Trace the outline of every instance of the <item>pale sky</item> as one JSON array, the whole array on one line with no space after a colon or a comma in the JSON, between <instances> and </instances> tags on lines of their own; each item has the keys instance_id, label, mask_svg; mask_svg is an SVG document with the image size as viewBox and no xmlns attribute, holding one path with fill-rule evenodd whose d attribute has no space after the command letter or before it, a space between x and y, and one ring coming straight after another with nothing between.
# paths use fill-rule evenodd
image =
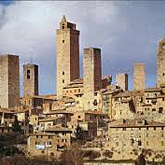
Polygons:
<instances>
[{"instance_id":1,"label":"pale sky","mask_svg":"<svg viewBox=\"0 0 165 165\"><path fill-rule=\"evenodd\" d=\"M129 88L132 89L133 63L136 62L146 62L147 75L146 77L147 87L154 87L156 83L156 61L158 41L165 36L165 2L161 1L156 2L152 1L88 1L64 1L60 2L56 1L21 1L7 2L0 1L0 54L16 54L20 56L21 94L22 92L22 67L23 63L33 62L39 65L39 78L40 94L51 94L55 93L56 87L56 41L55 30L59 28L59 23L63 15L66 15L67 20L77 24L77 29L80 30L80 56L81 76L82 74L82 68L83 48L92 46L101 48L102 52L102 71L103 75L112 75L115 83L115 75L124 72L129 74Z\"/></svg>"}]
</instances>

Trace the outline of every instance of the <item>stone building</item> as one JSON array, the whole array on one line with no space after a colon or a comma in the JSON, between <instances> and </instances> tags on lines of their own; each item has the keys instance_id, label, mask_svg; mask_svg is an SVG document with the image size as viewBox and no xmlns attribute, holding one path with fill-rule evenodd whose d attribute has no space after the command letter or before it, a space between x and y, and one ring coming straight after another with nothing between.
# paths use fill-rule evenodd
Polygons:
<instances>
[{"instance_id":1,"label":"stone building","mask_svg":"<svg viewBox=\"0 0 165 165\"><path fill-rule=\"evenodd\" d=\"M152 120L160 122L165 122L165 94L164 94L162 89L160 88L148 88L146 89L145 89L144 93L141 97L140 96L138 101L137 99L136 113L148 119L148 120Z\"/></svg>"},{"instance_id":2,"label":"stone building","mask_svg":"<svg viewBox=\"0 0 165 165\"><path fill-rule=\"evenodd\" d=\"M4 109L0 108L0 125L6 126L10 126L11 127L14 122L15 118L15 112L11 111L13 110L6 109L2 108Z\"/></svg>"},{"instance_id":3,"label":"stone building","mask_svg":"<svg viewBox=\"0 0 165 165\"><path fill-rule=\"evenodd\" d=\"M136 159L139 154L143 151L146 155L146 159L150 160L150 161L154 159L159 154L162 156L159 158L163 158L164 153L165 149L165 138L164 140L165 134L165 125L164 123L154 122L155 121L149 122L144 119L136 119L134 120L120 120L110 123L108 129L108 140L105 145L107 150L108 149L113 152L113 156L112 159L115 160L132 159Z\"/></svg>"},{"instance_id":4,"label":"stone building","mask_svg":"<svg viewBox=\"0 0 165 165\"><path fill-rule=\"evenodd\" d=\"M160 41L159 44L158 48L157 61L157 86L160 87L165 87L165 39L164 39Z\"/></svg>"},{"instance_id":5,"label":"stone building","mask_svg":"<svg viewBox=\"0 0 165 165\"><path fill-rule=\"evenodd\" d=\"M92 111L94 105L94 101L95 91L99 91L102 87L102 78L101 61L101 50L97 48L93 48L92 47L88 48L85 48L84 51L83 65L84 77L84 94L83 98L84 102L84 110L86 110L91 109Z\"/></svg>"},{"instance_id":6,"label":"stone building","mask_svg":"<svg viewBox=\"0 0 165 165\"><path fill-rule=\"evenodd\" d=\"M57 74L57 95L58 97L62 97L62 95L63 87L70 83L72 81L79 78L79 32L80 31L76 30L76 24L71 23L66 20L65 16L64 15L60 23L60 30L59 28L56 32L57 50Z\"/></svg>"},{"instance_id":7,"label":"stone building","mask_svg":"<svg viewBox=\"0 0 165 165\"><path fill-rule=\"evenodd\" d=\"M145 64L143 63L134 63L134 69L133 82L134 90L140 90L141 91L142 89L142 92L145 88Z\"/></svg>"},{"instance_id":8,"label":"stone building","mask_svg":"<svg viewBox=\"0 0 165 165\"><path fill-rule=\"evenodd\" d=\"M128 90L128 74L118 74L116 77L116 85L120 87L121 87L121 89L125 90L123 91Z\"/></svg>"},{"instance_id":9,"label":"stone building","mask_svg":"<svg viewBox=\"0 0 165 165\"><path fill-rule=\"evenodd\" d=\"M31 64L27 63L29 64L24 64L23 67L23 87L24 97L27 96L32 96L37 95L39 94L38 85L38 65L34 64Z\"/></svg>"},{"instance_id":10,"label":"stone building","mask_svg":"<svg viewBox=\"0 0 165 165\"><path fill-rule=\"evenodd\" d=\"M0 56L0 106L4 108L12 108L18 105L19 103L19 57L16 55L11 55L8 54Z\"/></svg>"},{"instance_id":11,"label":"stone building","mask_svg":"<svg viewBox=\"0 0 165 165\"><path fill-rule=\"evenodd\" d=\"M68 148L70 146L71 140L71 132L68 128L58 127L53 127L48 129L43 132L38 132L29 136L28 141L28 152L30 152L30 154L35 156L36 155L53 156L57 156L57 150L62 149Z\"/></svg>"},{"instance_id":12,"label":"stone building","mask_svg":"<svg viewBox=\"0 0 165 165\"><path fill-rule=\"evenodd\" d=\"M127 118L131 119L135 117L135 107L133 99L132 92L128 91L124 91L126 92L121 92L114 96L112 100L113 104L112 111L112 119L127 119Z\"/></svg>"}]
</instances>

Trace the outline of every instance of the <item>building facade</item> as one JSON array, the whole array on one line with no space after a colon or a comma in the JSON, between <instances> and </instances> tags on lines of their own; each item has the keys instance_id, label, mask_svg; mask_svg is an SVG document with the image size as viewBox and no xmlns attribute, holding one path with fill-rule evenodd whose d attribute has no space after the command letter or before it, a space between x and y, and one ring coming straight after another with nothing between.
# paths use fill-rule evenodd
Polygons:
<instances>
[{"instance_id":1,"label":"building facade","mask_svg":"<svg viewBox=\"0 0 165 165\"><path fill-rule=\"evenodd\" d=\"M18 105L19 103L19 67L19 57L15 55L11 55L8 54L0 56L0 106L3 108L12 108Z\"/></svg>"}]
</instances>

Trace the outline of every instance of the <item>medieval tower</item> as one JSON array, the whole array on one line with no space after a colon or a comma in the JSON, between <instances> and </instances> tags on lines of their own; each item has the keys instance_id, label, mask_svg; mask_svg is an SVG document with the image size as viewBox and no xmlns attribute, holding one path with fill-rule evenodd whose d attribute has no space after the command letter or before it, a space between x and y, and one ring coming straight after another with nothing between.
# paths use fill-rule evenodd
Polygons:
<instances>
[{"instance_id":1,"label":"medieval tower","mask_svg":"<svg viewBox=\"0 0 165 165\"><path fill-rule=\"evenodd\" d=\"M85 48L84 51L83 65L84 79L84 110L93 109L94 98L95 92L96 91L100 90L102 86L102 78L101 61L101 50L96 48Z\"/></svg>"},{"instance_id":2,"label":"medieval tower","mask_svg":"<svg viewBox=\"0 0 165 165\"><path fill-rule=\"evenodd\" d=\"M141 91L145 90L145 64L143 63L134 63L134 69L133 82L134 90L138 90Z\"/></svg>"},{"instance_id":3,"label":"medieval tower","mask_svg":"<svg viewBox=\"0 0 165 165\"><path fill-rule=\"evenodd\" d=\"M7 55L0 56L0 106L4 108L12 108L18 105L19 103L19 57L15 55Z\"/></svg>"},{"instance_id":4,"label":"medieval tower","mask_svg":"<svg viewBox=\"0 0 165 165\"><path fill-rule=\"evenodd\" d=\"M160 87L165 87L165 39L163 39L163 40L159 42L158 50L157 59L157 86Z\"/></svg>"},{"instance_id":5,"label":"medieval tower","mask_svg":"<svg viewBox=\"0 0 165 165\"><path fill-rule=\"evenodd\" d=\"M76 25L72 23L66 21L66 19L64 15L60 23L60 30L59 28L56 32L57 52L57 66L56 72L57 78L56 83L57 81L57 96L60 97L62 96L62 91L63 87L70 83L72 81L78 78L79 78L79 32L80 31L76 30Z\"/></svg>"},{"instance_id":6,"label":"medieval tower","mask_svg":"<svg viewBox=\"0 0 165 165\"><path fill-rule=\"evenodd\" d=\"M128 74L122 73L124 74L118 74L116 77L116 85L120 87L122 87L120 88L124 90L124 91L128 90Z\"/></svg>"},{"instance_id":7,"label":"medieval tower","mask_svg":"<svg viewBox=\"0 0 165 165\"><path fill-rule=\"evenodd\" d=\"M23 88L24 96L31 96L38 95L39 91L38 93L38 65L34 64L24 64L23 67Z\"/></svg>"}]
</instances>

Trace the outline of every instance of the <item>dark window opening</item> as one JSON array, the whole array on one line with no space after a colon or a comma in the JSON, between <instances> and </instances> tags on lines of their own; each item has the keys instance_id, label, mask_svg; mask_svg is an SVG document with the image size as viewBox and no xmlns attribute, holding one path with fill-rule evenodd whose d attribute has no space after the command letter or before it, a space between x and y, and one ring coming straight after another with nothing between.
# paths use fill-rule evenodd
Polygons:
<instances>
[{"instance_id":1,"label":"dark window opening","mask_svg":"<svg viewBox=\"0 0 165 165\"><path fill-rule=\"evenodd\" d=\"M66 40L62 40L62 43L66 42L64 41Z\"/></svg>"},{"instance_id":2,"label":"dark window opening","mask_svg":"<svg viewBox=\"0 0 165 165\"><path fill-rule=\"evenodd\" d=\"M159 107L159 113L162 113L163 111L163 107Z\"/></svg>"},{"instance_id":3,"label":"dark window opening","mask_svg":"<svg viewBox=\"0 0 165 165\"><path fill-rule=\"evenodd\" d=\"M123 131L126 131L126 128L123 128Z\"/></svg>"},{"instance_id":4,"label":"dark window opening","mask_svg":"<svg viewBox=\"0 0 165 165\"><path fill-rule=\"evenodd\" d=\"M63 78L62 83L64 83L65 82Z\"/></svg>"},{"instance_id":5,"label":"dark window opening","mask_svg":"<svg viewBox=\"0 0 165 165\"><path fill-rule=\"evenodd\" d=\"M65 75L65 72L63 70L62 75Z\"/></svg>"},{"instance_id":6,"label":"dark window opening","mask_svg":"<svg viewBox=\"0 0 165 165\"><path fill-rule=\"evenodd\" d=\"M142 144L142 142L140 141L138 141L138 146L141 146Z\"/></svg>"},{"instance_id":7,"label":"dark window opening","mask_svg":"<svg viewBox=\"0 0 165 165\"><path fill-rule=\"evenodd\" d=\"M63 25L62 23L62 29L66 28L65 27L64 23Z\"/></svg>"},{"instance_id":8,"label":"dark window opening","mask_svg":"<svg viewBox=\"0 0 165 165\"><path fill-rule=\"evenodd\" d=\"M27 79L30 79L30 70L27 70Z\"/></svg>"}]
</instances>

